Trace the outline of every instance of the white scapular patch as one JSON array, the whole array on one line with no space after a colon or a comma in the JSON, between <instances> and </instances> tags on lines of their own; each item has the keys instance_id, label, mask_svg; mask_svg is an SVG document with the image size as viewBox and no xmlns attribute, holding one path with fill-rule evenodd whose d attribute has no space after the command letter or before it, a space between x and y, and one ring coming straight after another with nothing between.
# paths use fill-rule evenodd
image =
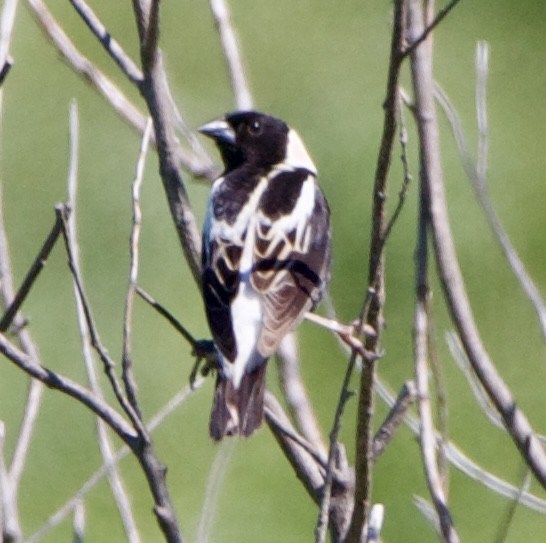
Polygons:
<instances>
[{"instance_id":1,"label":"white scapular patch","mask_svg":"<svg viewBox=\"0 0 546 543\"><path fill-rule=\"evenodd\" d=\"M234 223L230 224L223 221L214 221L209 235L211 239L225 240L237 245L242 245L243 236L256 212L259 200L267 185L267 181L264 177L255 188L250 197L238 214ZM223 181L222 177L214 183L212 191L216 191ZM212 209L208 211L212 217ZM244 269L241 264L241 270Z\"/></svg>"},{"instance_id":2,"label":"white scapular patch","mask_svg":"<svg viewBox=\"0 0 546 543\"><path fill-rule=\"evenodd\" d=\"M302 185L301 191L293 210L288 214L278 218L274 221L262 213L259 213L259 222L261 226L271 227L269 234L262 236L266 239L271 240L278 238L288 239L288 235L295 230L296 234L295 238L294 245L288 249L304 253L308 250L309 235L307 233L309 221L314 209L315 203L315 179L313 175L309 175ZM276 240L272 245L276 246ZM259 230L263 231L263 227Z\"/></svg>"},{"instance_id":3,"label":"white scapular patch","mask_svg":"<svg viewBox=\"0 0 546 543\"><path fill-rule=\"evenodd\" d=\"M281 168L285 166L296 169L301 168L308 170L316 176L317 174L317 169L306 149L300 137L296 131L290 128L288 135L288 140L286 152L286 157L280 166Z\"/></svg>"}]
</instances>

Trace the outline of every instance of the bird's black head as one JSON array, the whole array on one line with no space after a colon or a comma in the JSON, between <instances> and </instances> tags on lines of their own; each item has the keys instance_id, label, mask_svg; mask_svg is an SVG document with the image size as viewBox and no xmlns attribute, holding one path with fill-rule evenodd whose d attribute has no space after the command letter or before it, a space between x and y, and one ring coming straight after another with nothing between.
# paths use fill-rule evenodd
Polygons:
<instances>
[{"instance_id":1,"label":"bird's black head","mask_svg":"<svg viewBox=\"0 0 546 543\"><path fill-rule=\"evenodd\" d=\"M283 161L286 156L290 130L284 122L274 117L254 111L233 112L219 119L206 124L198 130L204 134L214 139L222 155L226 171L230 171L245 163L260 168L265 168Z\"/></svg>"}]
</instances>

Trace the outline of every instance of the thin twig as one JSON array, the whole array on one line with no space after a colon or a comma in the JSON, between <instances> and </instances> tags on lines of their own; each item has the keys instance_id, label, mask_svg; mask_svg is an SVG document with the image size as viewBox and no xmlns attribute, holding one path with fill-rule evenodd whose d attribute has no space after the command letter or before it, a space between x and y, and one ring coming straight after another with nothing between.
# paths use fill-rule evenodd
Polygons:
<instances>
[{"instance_id":1,"label":"thin twig","mask_svg":"<svg viewBox=\"0 0 546 543\"><path fill-rule=\"evenodd\" d=\"M108 480L118 508L128 541L132 543L139 543L140 539L131 507L129 497L125 489L119 472L112 462L113 456L112 447L106 429L106 425L103 420L98 417L96 418L99 447L105 464L113 464L108 473ZM70 231L73 239L72 244L74 255L74 264L80 274L80 266L77 242L76 200L78 175L79 143L79 124L77 104L73 101L70 108L70 159L68 179L68 204L71 210L69 221ZM96 373L92 350L91 340L85 316L85 312L82 301L78 294L76 284L74 290L77 308L77 314L81 340L83 357L91 390L102 401L104 397ZM74 519L77 520L79 508L83 514L83 504L75 510Z\"/></svg>"},{"instance_id":2,"label":"thin twig","mask_svg":"<svg viewBox=\"0 0 546 543\"><path fill-rule=\"evenodd\" d=\"M4 531L3 536L14 541L20 540L22 536L18 510L18 490L30 448L31 441L40 409L43 387L39 381L29 379L23 419L18 434L9 469L2 455L3 484L1 484L1 501L0 508L4 507L3 519L0 523ZM13 280L8 241L4 223L2 189L0 184L0 289L4 307L8 307L16 297ZM0 30L0 54L1 78L4 80L13 62L9 54L12 35L18 4L18 0L5 0L1 13ZM25 319L14 312L13 319L14 325L14 331L24 352L34 360L39 361L37 349L29 332L25 327ZM3 98L3 92L0 88L0 119L2 116Z\"/></svg>"},{"instance_id":3,"label":"thin twig","mask_svg":"<svg viewBox=\"0 0 546 543\"><path fill-rule=\"evenodd\" d=\"M295 335L293 333L286 336L281 343L277 355L279 363L279 373L281 385L285 397L291 414L298 429L302 434L320 453L326 464L327 452L318 423L301 375Z\"/></svg>"},{"instance_id":4,"label":"thin twig","mask_svg":"<svg viewBox=\"0 0 546 543\"><path fill-rule=\"evenodd\" d=\"M173 121L169 115L170 109L170 92L160 50L156 47L152 48L154 35L158 30L149 29L148 24L155 24L153 15L160 2L152 1L133 0L133 6L140 39L141 59L144 80L140 87L141 93L145 99L154 124L159 161L159 169L172 216L185 257L196 283L200 284L201 265L200 264L201 238L181 173L178 168L177 154L179 147L175 133ZM150 9L153 14L150 19Z\"/></svg>"},{"instance_id":5,"label":"thin twig","mask_svg":"<svg viewBox=\"0 0 546 543\"><path fill-rule=\"evenodd\" d=\"M195 352L199 346L199 341L195 339L192 335L169 311L149 294L141 288L137 286L136 292L140 297L150 305L174 327L184 338L191 346Z\"/></svg>"},{"instance_id":6,"label":"thin twig","mask_svg":"<svg viewBox=\"0 0 546 543\"><path fill-rule=\"evenodd\" d=\"M242 59L235 30L231 20L229 8L226 0L209 0L210 7L220 36L221 43L228 69L233 92L238 110L247 110L252 109L253 105L252 95L247 82Z\"/></svg>"},{"instance_id":7,"label":"thin twig","mask_svg":"<svg viewBox=\"0 0 546 543\"><path fill-rule=\"evenodd\" d=\"M133 426L141 437L147 440L147 432L139 416L135 411L124 394L122 388L114 371L115 363L108 354L101 342L84 289L82 280L78 266L76 256L79 252L77 241L74 233L69 222L69 211L67 206L59 205L56 209L63 222L63 234L68 260L68 264L73 277L78 299L81 301L83 311L91 342L91 344L99 356L102 362L113 391L120 405L128 416Z\"/></svg>"},{"instance_id":8,"label":"thin twig","mask_svg":"<svg viewBox=\"0 0 546 543\"><path fill-rule=\"evenodd\" d=\"M99 41L110 56L116 63L132 83L139 85L143 79L143 75L141 71L120 45L111 35L103 24L94 12L84 0L70 0L70 2L82 19Z\"/></svg>"},{"instance_id":9,"label":"thin twig","mask_svg":"<svg viewBox=\"0 0 546 543\"><path fill-rule=\"evenodd\" d=\"M426 40L429 35L438 25L450 12L456 5L460 0L451 0L451 2L439 11L435 18L426 26L420 36L413 40L411 42L407 48L403 51L402 55L405 57L410 55L422 42Z\"/></svg>"},{"instance_id":10,"label":"thin twig","mask_svg":"<svg viewBox=\"0 0 546 543\"><path fill-rule=\"evenodd\" d=\"M531 483L531 474L525 465L525 470L520 487L520 492L510 503L505 516L498 524L498 529L497 536L494 541L497 543L506 543L510 527L513 522L517 510L523 493L527 491Z\"/></svg>"},{"instance_id":11,"label":"thin twig","mask_svg":"<svg viewBox=\"0 0 546 543\"><path fill-rule=\"evenodd\" d=\"M149 118L142 140L132 190L132 206L133 214L130 241L130 263L128 285L126 296L123 333L122 368L122 377L128 399L136 413L141 417L137 399L137 387L132 368L132 319L135 294L137 286L138 274L140 232L142 220L142 214L140 206L140 191L142 183L146 158L153 124Z\"/></svg>"},{"instance_id":12,"label":"thin twig","mask_svg":"<svg viewBox=\"0 0 546 543\"><path fill-rule=\"evenodd\" d=\"M79 499L74 509L73 524L73 543L84 543L85 537L85 508L83 500Z\"/></svg>"},{"instance_id":13,"label":"thin twig","mask_svg":"<svg viewBox=\"0 0 546 543\"><path fill-rule=\"evenodd\" d=\"M75 71L86 78L93 86L107 101L122 118L143 134L146 124L146 118L131 102L116 85L111 82L98 68L77 49L62 29L42 0L27 0L40 26L64 58Z\"/></svg>"},{"instance_id":14,"label":"thin twig","mask_svg":"<svg viewBox=\"0 0 546 543\"><path fill-rule=\"evenodd\" d=\"M402 210L405 203L407 193L412 180L412 176L410 172L407 150L408 136L405 124L404 109L399 102L398 108L399 116L399 140L401 151L400 158L402 165L404 175L402 185L398 194L399 199L396 207L392 215L385 228L384 239L384 244L390 236L392 230ZM399 90L399 100L402 101L402 97Z\"/></svg>"},{"instance_id":15,"label":"thin twig","mask_svg":"<svg viewBox=\"0 0 546 543\"><path fill-rule=\"evenodd\" d=\"M0 320L0 332L4 332L8 330L21 306L25 300L43 268L45 267L47 260L59 237L62 232L62 221L60 217L56 216L53 226L25 277L22 284L16 294L11 303Z\"/></svg>"},{"instance_id":16,"label":"thin twig","mask_svg":"<svg viewBox=\"0 0 546 543\"><path fill-rule=\"evenodd\" d=\"M476 103L479 131L478 156L477 166L470 152L459 115L447 95L436 82L435 89L435 97L448 119L465 173L472 184L487 221L501 247L512 270L537 313L544 338L546 339L546 304L536 284L530 276L505 230L491 202L487 188L487 158L488 138L486 96L486 84L488 51L485 42L479 42L477 50L477 75Z\"/></svg>"},{"instance_id":17,"label":"thin twig","mask_svg":"<svg viewBox=\"0 0 546 543\"><path fill-rule=\"evenodd\" d=\"M13 65L14 62L11 56L8 56L5 61L3 65L1 65L0 72L0 87L2 86Z\"/></svg>"},{"instance_id":18,"label":"thin twig","mask_svg":"<svg viewBox=\"0 0 546 543\"><path fill-rule=\"evenodd\" d=\"M215 518L220 490L226 475L229 464L232 458L237 444L237 440L224 440L218 449L212 466L209 472L205 494L197 531L196 539L197 543L209 543L210 535L212 524L211 519Z\"/></svg>"},{"instance_id":19,"label":"thin twig","mask_svg":"<svg viewBox=\"0 0 546 543\"><path fill-rule=\"evenodd\" d=\"M459 265L449 222L440 156L439 130L434 106L432 72L429 60L415 66L415 54L422 51L422 47L416 49L412 57L416 103L421 121L419 122L421 146L428 174L427 180L430 202L431 224L436 262L444 294L451 316L460 336L469 360L474 370L502 418L516 446L541 485L546 489L546 454L529 421L514 399L510 390L499 374L483 343L476 325Z\"/></svg>"},{"instance_id":20,"label":"thin twig","mask_svg":"<svg viewBox=\"0 0 546 543\"><path fill-rule=\"evenodd\" d=\"M428 241L429 205L426 178L429 173L425 164L420 163L420 201L418 221L418 232L416 254L416 302L414 324L414 342L415 380L417 391L417 401L420 423L420 447L428 488L437 514L443 542L457 543L459 539L449 511L444 485L437 461L435 434L429 390L430 337L431 333L428 276ZM423 23L423 15L420 1L408 4L408 24L410 33L420 33ZM431 59L432 41L426 41L420 49L415 49L413 55L418 58L413 61L412 66L419 62L424 64ZM421 60L420 54L425 48L426 52Z\"/></svg>"},{"instance_id":21,"label":"thin twig","mask_svg":"<svg viewBox=\"0 0 546 543\"><path fill-rule=\"evenodd\" d=\"M78 490L75 495L66 502L55 512L28 538L26 543L37 543L42 540L44 536L57 526L63 522L71 513L77 505L78 501L86 496L107 474L113 465L117 464L131 452L131 449L125 445L115 451L110 464L104 464L96 471L91 476ZM176 394L149 422L147 426L151 434L155 430L186 400L187 400L195 389L201 386L204 380L200 380L192 389L189 385Z\"/></svg>"},{"instance_id":22,"label":"thin twig","mask_svg":"<svg viewBox=\"0 0 546 543\"><path fill-rule=\"evenodd\" d=\"M18 367L34 379L38 379L50 388L58 390L77 400L103 419L116 433L126 443L133 447L137 436L129 424L121 417L117 411L103 401L99 399L89 390L69 378L40 365L38 361L22 351L11 342L2 334L0 334L0 352L4 355Z\"/></svg>"},{"instance_id":23,"label":"thin twig","mask_svg":"<svg viewBox=\"0 0 546 543\"><path fill-rule=\"evenodd\" d=\"M385 450L387 446L395 435L397 429L401 425L405 418L408 410L415 400L417 396L416 388L413 381L407 381L402 387L394 404L391 408L385 420L375 435L373 441L372 455L375 462Z\"/></svg>"},{"instance_id":24,"label":"thin twig","mask_svg":"<svg viewBox=\"0 0 546 543\"><path fill-rule=\"evenodd\" d=\"M5 0L2 8L0 24L0 65L2 68L3 76L2 81L6 76L13 62L9 54L13 30L18 4L18 0Z\"/></svg>"},{"instance_id":25,"label":"thin twig","mask_svg":"<svg viewBox=\"0 0 546 543\"><path fill-rule=\"evenodd\" d=\"M383 130L374 178L371 236L368 271L368 293L372 293L369 309L361 313L361 323L368 323L375 331L375 335L366 337L365 346L366 350L379 354L383 324L384 284L384 253L386 220L386 204L387 184L397 126L398 88L400 68L403 57L401 53L405 36L405 0L395 0L389 65L384 113ZM360 381L357 421L355 470L356 476L354 503L349 531L347 535L347 543L360 543L367 520L371 502L372 482L371 452L373 439L372 420L374 409L374 400L373 389L376 373L375 362L363 365Z\"/></svg>"},{"instance_id":26,"label":"thin twig","mask_svg":"<svg viewBox=\"0 0 546 543\"><path fill-rule=\"evenodd\" d=\"M463 474L481 484L492 491L511 500L512 500L519 494L520 490L504 480L499 478L474 462L452 442L446 443L446 456L450 463ZM526 492L522 495L521 504L529 509L546 515L546 501L532 494ZM376 390L378 394L387 405L392 406L395 404L396 398L394 394L379 377L376 381ZM417 418L410 413L405 413L404 422L416 437L419 433L419 422ZM436 441L439 437L440 436L436 436Z\"/></svg>"},{"instance_id":27,"label":"thin twig","mask_svg":"<svg viewBox=\"0 0 546 543\"><path fill-rule=\"evenodd\" d=\"M265 419L275 438L291 464L297 476L302 482L308 493L315 503L319 503L322 490L324 483L324 470L316 461L311 454L296 441L291 437L287 437L286 428L292 433L297 434L276 398L266 390L265 399Z\"/></svg>"}]
</instances>

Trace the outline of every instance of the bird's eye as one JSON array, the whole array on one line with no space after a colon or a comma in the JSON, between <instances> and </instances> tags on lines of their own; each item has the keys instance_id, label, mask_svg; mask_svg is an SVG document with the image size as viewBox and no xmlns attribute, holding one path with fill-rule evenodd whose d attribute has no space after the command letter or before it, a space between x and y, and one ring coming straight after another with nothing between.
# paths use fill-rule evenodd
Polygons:
<instances>
[{"instance_id":1,"label":"bird's eye","mask_svg":"<svg viewBox=\"0 0 546 543\"><path fill-rule=\"evenodd\" d=\"M253 120L248 126L248 133L252 136L259 136L262 132L262 124L257 120Z\"/></svg>"}]
</instances>

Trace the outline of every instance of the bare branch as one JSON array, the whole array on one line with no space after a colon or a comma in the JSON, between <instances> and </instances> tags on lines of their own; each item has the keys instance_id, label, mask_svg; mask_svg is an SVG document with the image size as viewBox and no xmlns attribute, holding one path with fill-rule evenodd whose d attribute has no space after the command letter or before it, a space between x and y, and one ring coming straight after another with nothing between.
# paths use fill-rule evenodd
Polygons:
<instances>
[{"instance_id":1,"label":"bare branch","mask_svg":"<svg viewBox=\"0 0 546 543\"><path fill-rule=\"evenodd\" d=\"M408 410L415 400L417 395L416 387L413 381L408 381L402 387L384 422L374 436L372 454L375 462L384 451L394 436L397 429L404 420Z\"/></svg>"},{"instance_id":2,"label":"bare branch","mask_svg":"<svg viewBox=\"0 0 546 543\"><path fill-rule=\"evenodd\" d=\"M519 494L513 499L508 508L504 519L501 519L498 526L498 534L495 540L499 543L503 543L506 541L510 526L514 519L516 511L520 503L521 498L524 492L526 492L529 488L532 480L530 471L525 466L525 472L521 482Z\"/></svg>"},{"instance_id":3,"label":"bare branch","mask_svg":"<svg viewBox=\"0 0 546 543\"><path fill-rule=\"evenodd\" d=\"M155 31L148 28L148 24L155 25L160 2L145 0L133 0L133 6L140 38L141 58L144 80L140 87L141 92L146 101L151 116L153 120L159 159L159 168L170 209L185 256L196 283L200 284L200 264L201 238L182 177L178 167L177 155L179 146L175 135L173 123L170 114L170 92L160 50L156 47L149 49L156 43L152 40Z\"/></svg>"},{"instance_id":4,"label":"bare branch","mask_svg":"<svg viewBox=\"0 0 546 543\"><path fill-rule=\"evenodd\" d=\"M454 7L458 4L459 0L451 0L451 2L442 9L441 9L433 20L427 24L420 36L413 40L411 42L407 48L402 53L404 57L409 55L423 42L427 39L429 35L438 25L450 12Z\"/></svg>"},{"instance_id":5,"label":"bare branch","mask_svg":"<svg viewBox=\"0 0 546 543\"><path fill-rule=\"evenodd\" d=\"M0 72L0 87L2 86L6 78L12 67L14 62L11 56L8 56L3 65L1 65Z\"/></svg>"},{"instance_id":6,"label":"bare branch","mask_svg":"<svg viewBox=\"0 0 546 543\"><path fill-rule=\"evenodd\" d=\"M368 278L369 286L366 299L370 297L369 308L361 312L361 324L367 323L376 331L375 335L366 337L365 347L367 351L379 353L383 320L382 309L384 301L384 251L386 220L386 210L385 205L388 173L390 166L396 130L398 100L398 86L400 67L403 57L401 53L404 39L405 11L405 0L396 0L394 6L394 15L386 95L384 106L384 115L383 130L374 178L371 236L369 256ZM363 365L360 381L358 408L355 469L356 476L354 504L347 543L359 543L365 526L367 522L371 496L372 478L371 468L372 432L372 417L374 409L373 388L375 377L375 361ZM365 301L364 308L369 304Z\"/></svg>"},{"instance_id":7,"label":"bare branch","mask_svg":"<svg viewBox=\"0 0 546 543\"><path fill-rule=\"evenodd\" d=\"M430 207L431 221L436 261L444 293L451 315L473 368L501 416L514 442L525 460L542 486L546 489L546 454L527 418L523 412L517 405L509 389L498 373L483 344L475 323L459 266L449 223L440 158L439 134L434 104L432 75L430 59L421 57L425 54L423 47L418 47L412 55L412 68L417 108L420 120L419 125L419 132L423 157L423 167L427 170L426 180ZM413 0L416 13L419 9L417 0Z\"/></svg>"},{"instance_id":8,"label":"bare branch","mask_svg":"<svg viewBox=\"0 0 546 543\"><path fill-rule=\"evenodd\" d=\"M83 500L79 499L74 509L73 528L73 543L84 543L85 535L85 508Z\"/></svg>"},{"instance_id":9,"label":"bare branch","mask_svg":"<svg viewBox=\"0 0 546 543\"><path fill-rule=\"evenodd\" d=\"M497 477L474 462L453 443L450 442L446 444L446 456L453 466L467 476L488 488L492 491L512 500L520 493L520 489ZM546 501L532 494L525 492L521 498L521 504L530 509L538 512L542 514L546 514ZM386 404L390 406L394 405L396 401L396 397L393 393L379 377L376 381L376 391ZM406 413L404 420L407 426L415 435L419 435L419 422L417 418L410 413Z\"/></svg>"},{"instance_id":10,"label":"bare branch","mask_svg":"<svg viewBox=\"0 0 546 543\"><path fill-rule=\"evenodd\" d=\"M211 520L215 516L220 489L237 444L237 440L224 440L218 448L208 479L201 513L198 526L196 539L197 543L208 543L210 538L210 533L212 524Z\"/></svg>"},{"instance_id":11,"label":"bare branch","mask_svg":"<svg viewBox=\"0 0 546 543\"><path fill-rule=\"evenodd\" d=\"M97 417L97 431L100 450L105 463L112 466L108 473L108 479L124 526L128 541L132 543L139 543L140 539L128 496L125 490L119 473L112 461L113 457L112 447L106 430L106 426L103 420ZM79 123L77 105L73 100L70 109L70 160L68 180L68 204L71 210L69 219L70 227L74 240L77 238L76 227L76 201L78 173L79 133ZM77 288L74 284L74 290L77 308L77 314L82 346L82 352L91 390L99 399L104 400L103 394L96 373L92 350L91 340L87 325L84 306L78 294ZM74 518L74 525L75 534L79 533L76 521L84 514L83 503L79 503L75 509ZM80 265L77 244L73 244L75 266L79 271ZM81 536L83 539L83 526L82 524Z\"/></svg>"},{"instance_id":12,"label":"bare branch","mask_svg":"<svg viewBox=\"0 0 546 543\"><path fill-rule=\"evenodd\" d=\"M105 477L112 467L128 455L131 451L129 447L125 445L114 453L110 463L102 465L80 488L76 493L74 497L70 498L65 504L48 518L45 523L38 528L38 530L27 539L27 543L37 543L42 540L46 534L64 521L73 511L79 500L83 498ZM163 423L165 419L169 416L186 400L190 397L191 393L203 383L202 379L192 389L189 385L179 392L151 419L147 425L150 432L152 432Z\"/></svg>"},{"instance_id":13,"label":"bare branch","mask_svg":"<svg viewBox=\"0 0 546 543\"><path fill-rule=\"evenodd\" d=\"M450 543L458 543L459 539L451 518L440 472L437 464L435 433L428 385L429 373L429 352L430 338L428 268L428 246L427 231L429 220L429 205L426 178L428 174L425 164L420 163L420 195L416 257L416 302L414 322L414 340L415 382L417 390L417 401L420 423L420 448L428 487L438 518L443 541ZM413 36L423 31L424 19L420 0L408 2L408 32ZM417 66L422 70L431 70L431 64L432 48L432 41L428 40L412 53L412 69L417 70L416 64L420 62L422 66ZM421 153L421 161L425 154ZM421 55L422 50L427 52Z\"/></svg>"},{"instance_id":14,"label":"bare branch","mask_svg":"<svg viewBox=\"0 0 546 543\"><path fill-rule=\"evenodd\" d=\"M288 437L284 429L287 428L292 433L296 434L295 430L286 416L278 402L272 394L266 391L265 398L265 415L266 421L275 438L294 469L299 480L301 480L311 498L317 503L319 502L323 484L324 484L324 471L312 456L294 440Z\"/></svg>"},{"instance_id":15,"label":"bare branch","mask_svg":"<svg viewBox=\"0 0 546 543\"><path fill-rule=\"evenodd\" d=\"M140 207L140 190L142 183L146 158L152 129L151 119L149 118L142 141L132 189L132 203L133 215L130 242L130 264L128 285L126 297L123 333L122 374L127 397L133 408L140 415L136 394L137 387L132 368L132 317L135 294L137 286L140 232L142 219L142 213Z\"/></svg>"},{"instance_id":16,"label":"bare branch","mask_svg":"<svg viewBox=\"0 0 546 543\"><path fill-rule=\"evenodd\" d=\"M27 297L39 274L46 264L47 260L59 237L62 231L62 219L57 215L51 230L29 270L26 275L21 286L9 306L6 310L0 321L0 332L6 332L12 323L16 314Z\"/></svg>"},{"instance_id":17,"label":"bare branch","mask_svg":"<svg viewBox=\"0 0 546 543\"><path fill-rule=\"evenodd\" d=\"M122 417L110 406L93 395L91 391L66 377L40 365L37 361L13 345L4 335L0 333L0 352L4 355L18 367L33 378L37 379L50 388L58 390L75 399L87 407L94 413L103 419L118 435L128 445L133 446L137 437L134 431Z\"/></svg>"},{"instance_id":18,"label":"bare branch","mask_svg":"<svg viewBox=\"0 0 546 543\"><path fill-rule=\"evenodd\" d=\"M210 7L213 15L216 27L219 33L221 42L229 73L237 110L248 110L253 108L253 102L252 95L247 82L242 59L235 30L233 26L227 0L209 0Z\"/></svg>"},{"instance_id":19,"label":"bare branch","mask_svg":"<svg viewBox=\"0 0 546 543\"><path fill-rule=\"evenodd\" d=\"M58 205L56 209L57 213L61 216L63 224L63 235L68 258L68 264L73 277L78 300L80 300L90 338L91 344L99 356L104 366L105 372L109 380L117 400L131 421L140 436L146 439L147 432L139 416L127 399L124 394L114 370L115 363L108 354L101 342L84 289L78 262L79 247L75 235L74 229L69 221L70 212L67 206Z\"/></svg>"},{"instance_id":20,"label":"bare branch","mask_svg":"<svg viewBox=\"0 0 546 543\"><path fill-rule=\"evenodd\" d=\"M146 125L146 118L130 101L117 86L113 83L77 49L54 18L42 0L27 0L38 23L43 30L63 57L76 72L84 77L106 100L118 114L122 118L141 133L143 133Z\"/></svg>"},{"instance_id":21,"label":"bare branch","mask_svg":"<svg viewBox=\"0 0 546 543\"><path fill-rule=\"evenodd\" d=\"M459 539L452 522L447 503L447 499L443 489L442 481L437 464L435 435L430 404L428 382L428 366L427 362L428 354L427 344L428 324L427 311L425 306L426 300L419 300L416 308L415 325L415 364L416 380L421 432L420 430L421 448L424 467L430 494L439 519L443 541L457 543Z\"/></svg>"},{"instance_id":22,"label":"bare branch","mask_svg":"<svg viewBox=\"0 0 546 543\"><path fill-rule=\"evenodd\" d=\"M5 78L13 62L9 54L13 29L18 5L18 0L5 0L2 8L0 24L0 65L2 72L2 78L0 81L0 85Z\"/></svg>"},{"instance_id":23,"label":"bare branch","mask_svg":"<svg viewBox=\"0 0 546 543\"><path fill-rule=\"evenodd\" d=\"M198 347L199 341L194 338L191 334L169 311L149 294L141 288L137 286L136 292L141 298L149 304L162 316L177 330L192 347L195 351Z\"/></svg>"},{"instance_id":24,"label":"bare branch","mask_svg":"<svg viewBox=\"0 0 546 543\"><path fill-rule=\"evenodd\" d=\"M437 83L435 87L435 97L442 108L449 122L465 172L472 184L487 221L499 243L515 275L538 315L543 335L546 339L546 304L537 286L530 276L506 232L490 200L487 188L487 159L488 137L486 99L486 84L488 51L485 43L479 42L477 56L477 67L478 73L476 95L476 104L479 130L478 166L475 164L470 152L459 115L446 94Z\"/></svg>"},{"instance_id":25,"label":"bare branch","mask_svg":"<svg viewBox=\"0 0 546 543\"><path fill-rule=\"evenodd\" d=\"M390 236L392 230L403 208L408 190L412 180L412 176L410 172L407 150L408 137L404 117L404 110L399 102L398 108L399 116L399 139L401 151L400 159L401 159L404 175L404 177L401 188L398 194L399 199L396 207L385 229L383 241L385 243ZM399 101L402 101L402 97L399 89Z\"/></svg>"},{"instance_id":26,"label":"bare branch","mask_svg":"<svg viewBox=\"0 0 546 543\"><path fill-rule=\"evenodd\" d=\"M137 85L141 83L143 76L141 71L120 45L111 35L93 11L84 0L69 0L77 12L107 52L120 68L130 81Z\"/></svg>"},{"instance_id":27,"label":"bare branch","mask_svg":"<svg viewBox=\"0 0 546 543\"><path fill-rule=\"evenodd\" d=\"M278 357L280 372L279 373L282 388L292 416L296 423L297 428L322 456L326 464L327 452L315 414L304 385L300 371L297 352L296 339L295 334L288 334L283 340L277 353Z\"/></svg>"}]
</instances>

